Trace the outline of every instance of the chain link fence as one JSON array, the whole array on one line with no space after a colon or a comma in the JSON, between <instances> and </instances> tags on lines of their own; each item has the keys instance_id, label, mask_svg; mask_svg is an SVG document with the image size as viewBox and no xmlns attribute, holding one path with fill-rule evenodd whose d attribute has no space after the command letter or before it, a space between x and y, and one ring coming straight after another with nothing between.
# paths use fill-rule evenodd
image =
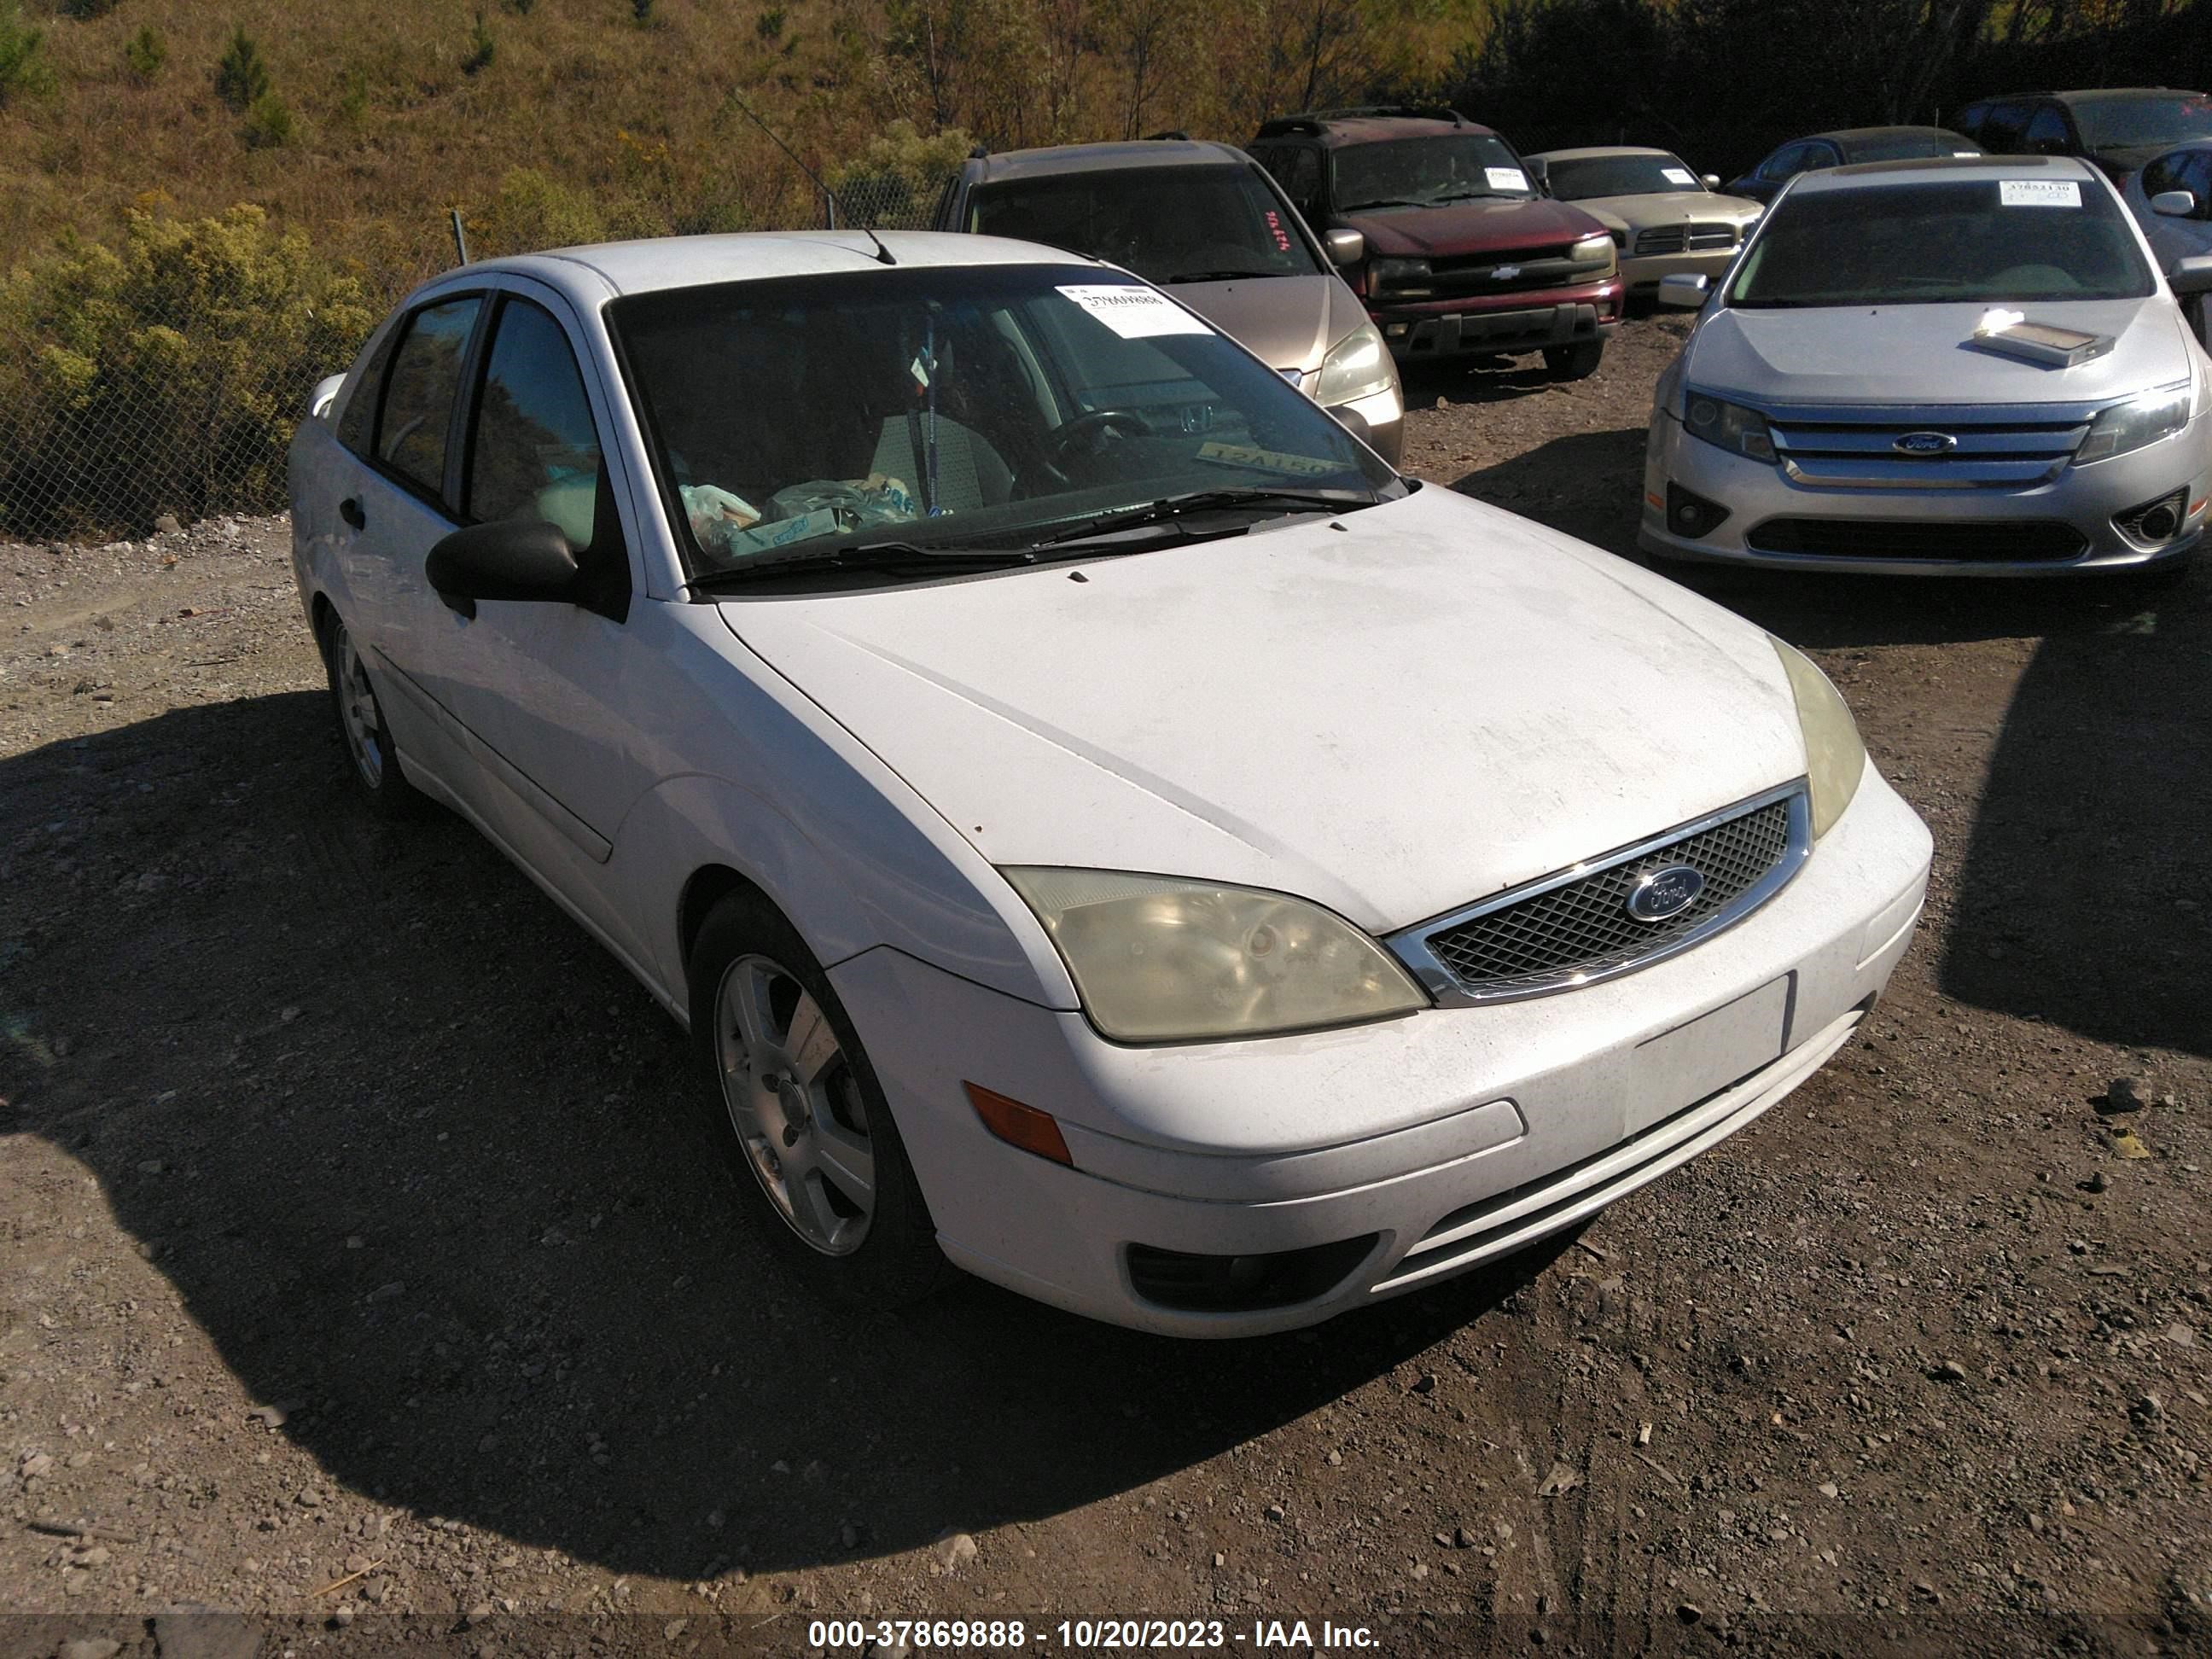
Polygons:
<instances>
[{"instance_id":1,"label":"chain link fence","mask_svg":"<svg viewBox=\"0 0 2212 1659\"><path fill-rule=\"evenodd\" d=\"M278 512L286 505L286 452L314 383L346 368L378 319L436 264L371 272L341 268L317 253L306 231L277 232L258 208L245 207L197 222L135 214L113 246L68 239L0 272L0 540L96 540L149 533L167 518L184 524L214 514ZM784 228L920 228L932 218L944 175L860 164L830 173L836 189L793 192Z\"/></svg>"}]
</instances>

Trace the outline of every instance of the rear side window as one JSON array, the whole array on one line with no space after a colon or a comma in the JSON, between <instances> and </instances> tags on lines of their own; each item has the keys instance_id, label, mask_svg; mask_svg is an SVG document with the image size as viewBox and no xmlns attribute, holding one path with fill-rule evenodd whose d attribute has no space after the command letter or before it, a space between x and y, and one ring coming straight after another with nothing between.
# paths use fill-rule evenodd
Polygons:
<instances>
[{"instance_id":1,"label":"rear side window","mask_svg":"<svg viewBox=\"0 0 2212 1659\"><path fill-rule=\"evenodd\" d=\"M357 378L335 429L340 444L364 458L371 453L376 412L385 376L396 343L403 331L398 328L387 331L377 343Z\"/></svg>"},{"instance_id":2,"label":"rear side window","mask_svg":"<svg viewBox=\"0 0 2212 1659\"><path fill-rule=\"evenodd\" d=\"M2033 154L2060 155L2068 153L2070 148L2069 137L2064 117L2055 106L2045 106L2038 109L2026 129L2024 141L2027 152Z\"/></svg>"},{"instance_id":3,"label":"rear side window","mask_svg":"<svg viewBox=\"0 0 2212 1659\"><path fill-rule=\"evenodd\" d=\"M410 319L402 341L394 355L377 433L375 453L378 461L434 499L442 496L447 449L465 352L482 301L472 296L427 307Z\"/></svg>"},{"instance_id":4,"label":"rear side window","mask_svg":"<svg viewBox=\"0 0 2212 1659\"><path fill-rule=\"evenodd\" d=\"M2029 106L2017 102L1992 106L1983 118L1981 131L1974 135L1988 152L1998 154L2018 154L2022 150Z\"/></svg>"},{"instance_id":5,"label":"rear side window","mask_svg":"<svg viewBox=\"0 0 2212 1659\"><path fill-rule=\"evenodd\" d=\"M602 453L580 371L564 331L550 314L528 300L508 299L498 313L478 405L465 494L466 514L480 522L510 519L544 520L557 525L579 552L589 549L598 514Z\"/></svg>"},{"instance_id":6,"label":"rear side window","mask_svg":"<svg viewBox=\"0 0 2212 1659\"><path fill-rule=\"evenodd\" d=\"M1801 143L1787 146L1773 154L1759 170L1759 175L1763 179L1778 181L1790 178L1806 167L1812 146Z\"/></svg>"}]
</instances>

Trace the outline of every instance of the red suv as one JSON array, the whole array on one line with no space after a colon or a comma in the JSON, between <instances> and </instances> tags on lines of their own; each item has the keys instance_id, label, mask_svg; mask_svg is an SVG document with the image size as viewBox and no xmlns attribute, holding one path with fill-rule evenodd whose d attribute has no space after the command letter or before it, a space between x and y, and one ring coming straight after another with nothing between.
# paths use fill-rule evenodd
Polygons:
<instances>
[{"instance_id":1,"label":"red suv","mask_svg":"<svg viewBox=\"0 0 2212 1659\"><path fill-rule=\"evenodd\" d=\"M1358 232L1364 246L1344 271L1401 363L1456 355L1540 351L1554 380L1577 380L1593 372L1622 315L1624 291L1611 236L1604 224L1578 208L1545 197L1516 152L1501 136L1449 110L1383 107L1315 112L1267 119L1246 149L1264 165L1315 228Z\"/></svg>"}]
</instances>

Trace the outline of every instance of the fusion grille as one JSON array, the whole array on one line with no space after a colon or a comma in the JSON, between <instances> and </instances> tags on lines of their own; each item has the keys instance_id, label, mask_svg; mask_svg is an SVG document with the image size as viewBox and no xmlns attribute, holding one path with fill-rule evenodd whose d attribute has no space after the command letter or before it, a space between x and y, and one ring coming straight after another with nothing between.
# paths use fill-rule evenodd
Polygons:
<instances>
[{"instance_id":1,"label":"fusion grille","mask_svg":"<svg viewBox=\"0 0 2212 1659\"><path fill-rule=\"evenodd\" d=\"M2014 562L2060 562L2077 558L2088 548L2087 539L2072 525L2055 520L1969 520L1924 521L1778 518L1766 520L1747 532L1746 543L1756 550L1817 557L1951 560Z\"/></svg>"},{"instance_id":2,"label":"fusion grille","mask_svg":"<svg viewBox=\"0 0 2212 1659\"><path fill-rule=\"evenodd\" d=\"M1686 936L1712 927L1782 865L1791 847L1793 796L1784 796L1575 879L1493 908L1425 936L1425 947L1457 987L1470 996L1491 998L1531 993L1590 975L1615 972L1668 951ZM1686 910L1657 923L1638 921L1627 908L1629 896L1644 873L1673 865L1688 865L1704 877L1704 887Z\"/></svg>"}]
</instances>

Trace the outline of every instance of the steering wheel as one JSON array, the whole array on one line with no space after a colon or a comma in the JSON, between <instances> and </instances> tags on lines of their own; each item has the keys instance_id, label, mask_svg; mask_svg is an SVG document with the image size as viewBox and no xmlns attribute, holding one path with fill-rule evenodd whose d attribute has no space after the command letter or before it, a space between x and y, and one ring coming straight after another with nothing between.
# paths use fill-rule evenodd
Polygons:
<instances>
[{"instance_id":1,"label":"steering wheel","mask_svg":"<svg viewBox=\"0 0 2212 1659\"><path fill-rule=\"evenodd\" d=\"M1110 408L1088 413L1062 423L1048 435L1048 465L1064 476L1064 466L1079 451L1086 456L1099 453L1101 438L1109 432L1119 431L1135 436L1152 436L1154 429L1146 417L1132 410Z\"/></svg>"}]
</instances>

